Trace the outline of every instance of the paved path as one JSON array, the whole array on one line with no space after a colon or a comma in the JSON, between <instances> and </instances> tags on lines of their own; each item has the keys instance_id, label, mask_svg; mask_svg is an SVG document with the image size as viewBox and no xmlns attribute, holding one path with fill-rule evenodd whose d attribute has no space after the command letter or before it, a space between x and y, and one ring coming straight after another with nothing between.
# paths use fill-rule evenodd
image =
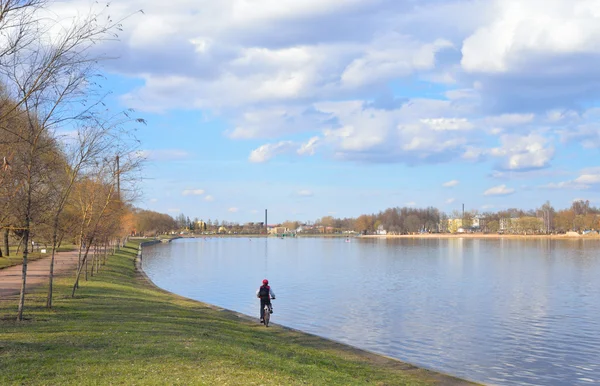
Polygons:
<instances>
[{"instance_id":1,"label":"paved path","mask_svg":"<svg viewBox=\"0 0 600 386\"><path fill-rule=\"evenodd\" d=\"M20 293L20 289L22 276L22 265L0 269L0 300L10 296L17 295ZM47 285L50 265L50 256L28 263L26 287L26 292L31 288L42 285ZM56 276L65 275L74 273L77 265L78 254L76 250L71 252L64 252L56 253L55 258L54 272Z\"/></svg>"}]
</instances>

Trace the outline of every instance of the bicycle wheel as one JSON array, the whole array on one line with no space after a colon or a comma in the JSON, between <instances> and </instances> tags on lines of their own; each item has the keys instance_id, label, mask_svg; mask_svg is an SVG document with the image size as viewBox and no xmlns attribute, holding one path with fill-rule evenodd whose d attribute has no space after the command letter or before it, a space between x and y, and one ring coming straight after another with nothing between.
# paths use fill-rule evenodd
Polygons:
<instances>
[{"instance_id":1,"label":"bicycle wheel","mask_svg":"<svg viewBox=\"0 0 600 386\"><path fill-rule=\"evenodd\" d=\"M265 304L264 311L264 321L265 327L268 327L270 319L270 311L268 306L266 305Z\"/></svg>"}]
</instances>

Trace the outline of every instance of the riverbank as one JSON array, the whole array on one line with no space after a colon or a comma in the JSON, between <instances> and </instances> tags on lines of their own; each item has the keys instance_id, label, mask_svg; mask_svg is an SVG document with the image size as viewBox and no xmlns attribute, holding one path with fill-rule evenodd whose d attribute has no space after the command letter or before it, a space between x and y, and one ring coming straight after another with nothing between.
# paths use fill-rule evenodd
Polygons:
<instances>
[{"instance_id":1,"label":"riverbank","mask_svg":"<svg viewBox=\"0 0 600 386\"><path fill-rule=\"evenodd\" d=\"M49 311L44 308L45 288L41 285L27 297L25 313L27 320L22 323L15 322L16 296L0 300L0 384L59 384L63 385L110 384L219 384L241 385L262 384L360 385L364 384L389 385L460 385L469 383L449 376L417 368L405 363L275 325L267 329L249 317L177 296L156 288L134 267L139 241L134 241L110 258L99 274L82 283L74 299L68 297L73 277L63 277L56 280L54 309Z\"/></svg>"},{"instance_id":2,"label":"riverbank","mask_svg":"<svg viewBox=\"0 0 600 386\"><path fill-rule=\"evenodd\" d=\"M457 233L453 234L447 233L423 233L425 234L403 235L362 235L357 237L362 238L388 239L401 238L406 238L451 239L554 239L577 240L600 240L600 235L596 234L581 235L577 234L562 234L548 235L534 234L528 235L506 234L493 234L471 233Z\"/></svg>"}]
</instances>

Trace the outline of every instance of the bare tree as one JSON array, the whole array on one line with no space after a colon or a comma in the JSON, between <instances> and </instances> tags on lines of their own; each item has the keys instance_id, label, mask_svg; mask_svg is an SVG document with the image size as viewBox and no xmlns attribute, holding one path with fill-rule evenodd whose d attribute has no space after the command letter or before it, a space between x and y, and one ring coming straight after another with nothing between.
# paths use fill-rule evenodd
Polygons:
<instances>
[{"instance_id":1,"label":"bare tree","mask_svg":"<svg viewBox=\"0 0 600 386\"><path fill-rule=\"evenodd\" d=\"M94 54L92 48L99 41L117 38L116 32L120 30L120 21L114 22L105 12L105 7L99 13L92 9L84 16L75 18L66 27L64 21L38 17L37 11L44 3L31 0L23 2L15 0L1 3L13 10L4 13L6 23L10 23L8 16L13 16L14 23L3 26L9 41L8 48L0 51L0 77L3 81L6 94L13 103L12 107L0 111L0 122L15 111L23 112L27 125L16 128L6 126L1 127L27 146L23 189L24 203L20 219L23 230L23 242L28 245L31 227L35 172L41 159L44 140L51 137L57 128L70 122L91 119L100 104L100 100L94 80L97 75L97 66L103 55ZM23 268L17 320L22 320L27 272L27 247L23 251ZM29 3L30 7L18 7Z\"/></svg>"}]
</instances>

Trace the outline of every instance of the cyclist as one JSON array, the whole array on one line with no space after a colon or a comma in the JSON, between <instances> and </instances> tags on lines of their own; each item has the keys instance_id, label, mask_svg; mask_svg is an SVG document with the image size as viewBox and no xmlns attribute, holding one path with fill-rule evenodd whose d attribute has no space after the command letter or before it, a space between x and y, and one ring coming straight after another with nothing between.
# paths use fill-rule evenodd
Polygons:
<instances>
[{"instance_id":1,"label":"cyclist","mask_svg":"<svg viewBox=\"0 0 600 386\"><path fill-rule=\"evenodd\" d=\"M264 306L267 305L269 306L270 313L273 313L271 302L271 299L275 299L275 295L273 291L270 287L267 279L262 280L262 286L257 290L256 295L260 300L260 322L264 324Z\"/></svg>"}]
</instances>

